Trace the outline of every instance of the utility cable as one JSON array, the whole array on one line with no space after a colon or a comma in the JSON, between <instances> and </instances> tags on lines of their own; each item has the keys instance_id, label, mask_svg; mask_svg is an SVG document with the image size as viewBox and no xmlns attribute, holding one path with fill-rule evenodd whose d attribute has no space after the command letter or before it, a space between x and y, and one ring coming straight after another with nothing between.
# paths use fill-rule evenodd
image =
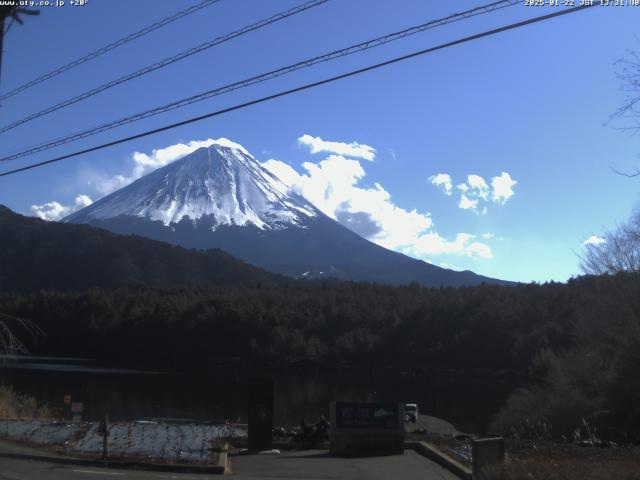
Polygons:
<instances>
[{"instance_id":1,"label":"utility cable","mask_svg":"<svg viewBox=\"0 0 640 480\"><path fill-rule=\"evenodd\" d=\"M6 176L36 168L109 147L199 121L210 118L289 95L374 70L406 60L457 45L469 42L500 33L576 12L596 6L596 4L586 4L579 6L565 9L552 13L511 24L428 48L372 65L318 81L300 86L209 113L151 130L57 157L49 160L36 163L12 170L0 173L0 177Z\"/></svg>"},{"instance_id":2,"label":"utility cable","mask_svg":"<svg viewBox=\"0 0 640 480\"><path fill-rule=\"evenodd\" d=\"M116 86L132 80L216 46L302 12L325 3L330 0L312 0L305 3L229 33L160 61L136 71L113 80L40 111L27 116L12 123L0 128L0 134L31 121L91 97Z\"/></svg>"},{"instance_id":3,"label":"utility cable","mask_svg":"<svg viewBox=\"0 0 640 480\"><path fill-rule=\"evenodd\" d=\"M130 34L120 39L66 64L23 84L4 94L0 95L0 101L10 98L34 86L44 82L93 59L143 36L184 17L219 2L221 0L205 0L199 3L150 25L136 32Z\"/></svg>"},{"instance_id":4,"label":"utility cable","mask_svg":"<svg viewBox=\"0 0 640 480\"><path fill-rule=\"evenodd\" d=\"M274 70L269 72L217 88L117 120L41 144L33 146L21 151L0 157L0 161L13 160L88 137L121 126L217 96L288 74L301 69L380 46L423 31L479 15L489 13L499 9L519 4L521 0L501 0L463 12L454 14L397 32L376 38Z\"/></svg>"}]
</instances>

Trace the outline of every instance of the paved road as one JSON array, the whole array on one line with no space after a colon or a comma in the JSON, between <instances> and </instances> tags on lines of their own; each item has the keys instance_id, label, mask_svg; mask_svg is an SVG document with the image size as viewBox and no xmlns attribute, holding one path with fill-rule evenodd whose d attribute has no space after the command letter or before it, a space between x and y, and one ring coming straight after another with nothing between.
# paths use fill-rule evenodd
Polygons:
<instances>
[{"instance_id":1,"label":"paved road","mask_svg":"<svg viewBox=\"0 0 640 480\"><path fill-rule=\"evenodd\" d=\"M405 430L410 433L419 429L424 430L429 433L433 433L443 435L448 435L452 436L458 433L454 425L444 420L439 418L421 414L419 415L416 423L405 423Z\"/></svg>"},{"instance_id":2,"label":"paved road","mask_svg":"<svg viewBox=\"0 0 640 480\"><path fill-rule=\"evenodd\" d=\"M257 480L268 479L335 480L387 480L392 479L415 480L456 480L457 477L435 464L411 451L396 456L355 459L344 459L328 457L325 451L305 451L307 452L285 453L278 456L256 455L233 457L231 461L232 473L228 476L167 473L84 467L0 458L0 480L101 480L122 478L129 480L197 480L214 479Z\"/></svg>"},{"instance_id":3,"label":"paved road","mask_svg":"<svg viewBox=\"0 0 640 480\"><path fill-rule=\"evenodd\" d=\"M303 452L284 452L280 455L244 455L229 457L232 474L228 477L240 480L279 479L342 480L458 480L458 477L425 458L409 450L403 455L363 458L337 458L329 456L326 451L305 451Z\"/></svg>"},{"instance_id":4,"label":"paved road","mask_svg":"<svg viewBox=\"0 0 640 480\"><path fill-rule=\"evenodd\" d=\"M15 460L0 458L0 480L106 480L110 479L143 480L202 480L216 478L221 480L226 477L218 475L185 474L109 469L53 464L42 462Z\"/></svg>"}]
</instances>

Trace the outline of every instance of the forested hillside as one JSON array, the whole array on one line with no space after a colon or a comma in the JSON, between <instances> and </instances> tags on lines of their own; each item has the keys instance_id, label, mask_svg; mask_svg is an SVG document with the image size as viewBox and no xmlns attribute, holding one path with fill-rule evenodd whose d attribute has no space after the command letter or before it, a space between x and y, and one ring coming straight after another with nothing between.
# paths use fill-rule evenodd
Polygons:
<instances>
[{"instance_id":1,"label":"forested hillside","mask_svg":"<svg viewBox=\"0 0 640 480\"><path fill-rule=\"evenodd\" d=\"M247 264L218 249L204 251L190 250L135 236L123 236L84 225L68 225L21 216L0 205L0 290L23 292L46 290L79 290L91 287L116 287L139 284L162 286L186 285L198 283L237 286L272 285L281 284L290 280Z\"/></svg>"},{"instance_id":2,"label":"forested hillside","mask_svg":"<svg viewBox=\"0 0 640 480\"><path fill-rule=\"evenodd\" d=\"M640 427L640 412L631 406L640 404L640 383L637 373L640 348L640 274L619 274L615 276L582 277L563 284L523 285L512 287L488 286L433 289L418 286L394 287L355 283L253 288L206 287L166 289L139 287L66 293L44 292L30 295L0 294L0 311L36 322L47 336L32 349L35 353L96 358L106 363L192 371L206 368L209 363L233 360L247 363L280 365L305 360L328 366L349 365L364 368L425 371L443 374L524 374L530 379L530 390L517 393L508 405L518 419L559 416L559 429L569 428L571 422L606 413L626 425Z\"/></svg>"}]
</instances>

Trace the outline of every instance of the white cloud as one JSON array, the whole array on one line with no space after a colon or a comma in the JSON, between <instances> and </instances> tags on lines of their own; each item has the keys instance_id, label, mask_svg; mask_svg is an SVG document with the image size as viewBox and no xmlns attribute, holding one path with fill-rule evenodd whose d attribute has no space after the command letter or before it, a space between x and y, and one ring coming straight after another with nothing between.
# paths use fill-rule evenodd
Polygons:
<instances>
[{"instance_id":1,"label":"white cloud","mask_svg":"<svg viewBox=\"0 0 640 480\"><path fill-rule=\"evenodd\" d=\"M478 242L473 242L474 235L466 233L458 233L453 241L449 241L444 238L435 232L430 232L421 236L414 245L405 250L417 256L440 254L454 254L463 256L474 257L485 259L489 259L493 257L491 249L485 244Z\"/></svg>"},{"instance_id":2,"label":"white cloud","mask_svg":"<svg viewBox=\"0 0 640 480\"><path fill-rule=\"evenodd\" d=\"M589 237L584 241L582 243L583 246L589 245L593 245L598 246L606 243L606 239L595 235L592 235Z\"/></svg>"},{"instance_id":3,"label":"white cloud","mask_svg":"<svg viewBox=\"0 0 640 480\"><path fill-rule=\"evenodd\" d=\"M270 159L261 164L279 178L282 182L300 192L297 184L301 182L302 176L291 166L281 161L274 159Z\"/></svg>"},{"instance_id":4,"label":"white cloud","mask_svg":"<svg viewBox=\"0 0 640 480\"><path fill-rule=\"evenodd\" d=\"M55 201L47 203L40 205L31 205L31 211L32 215L47 221L51 221L58 220L63 217L67 215L67 208Z\"/></svg>"},{"instance_id":5,"label":"white cloud","mask_svg":"<svg viewBox=\"0 0 640 480\"><path fill-rule=\"evenodd\" d=\"M93 203L89 196L81 194L76 197L73 204L68 206L65 206L56 201L54 201L40 205L32 205L30 209L33 216L49 221L56 221L80 209L90 205Z\"/></svg>"},{"instance_id":6,"label":"white cloud","mask_svg":"<svg viewBox=\"0 0 640 480\"><path fill-rule=\"evenodd\" d=\"M367 238L385 247L394 249L406 245L410 245L420 233L433 226L430 215L404 209L394 204L389 193L377 182L371 187L362 187L357 184L365 175L365 171L359 161L336 155L332 155L317 163L305 162L302 166L306 173L301 174L285 163L274 159L269 160L263 164L296 192L304 196L326 214L350 227L357 223L356 233L368 232Z\"/></svg>"},{"instance_id":7,"label":"white cloud","mask_svg":"<svg viewBox=\"0 0 640 480\"><path fill-rule=\"evenodd\" d=\"M373 147L355 142L349 143L330 141L326 141L319 137L313 137L310 135L306 134L298 138L298 143L303 146L309 147L311 154L325 152L348 157L359 158L370 161L375 159L376 150Z\"/></svg>"},{"instance_id":8,"label":"white cloud","mask_svg":"<svg viewBox=\"0 0 640 480\"><path fill-rule=\"evenodd\" d=\"M481 258L485 259L489 259L493 257L493 254L489 246L480 242L473 242L465 248L465 252L468 256Z\"/></svg>"},{"instance_id":9,"label":"white cloud","mask_svg":"<svg viewBox=\"0 0 640 480\"><path fill-rule=\"evenodd\" d=\"M441 188L445 194L451 196L453 187L450 175L445 173L439 173L430 177L429 178L430 183L436 186Z\"/></svg>"},{"instance_id":10,"label":"white cloud","mask_svg":"<svg viewBox=\"0 0 640 480\"><path fill-rule=\"evenodd\" d=\"M483 233L481 236L486 239L493 239L495 236L495 234L488 232L487 233Z\"/></svg>"},{"instance_id":11,"label":"white cloud","mask_svg":"<svg viewBox=\"0 0 640 480\"><path fill-rule=\"evenodd\" d=\"M488 209L486 204L492 201L496 204L503 205L515 194L513 188L518 182L512 179L509 173L503 172L498 176L491 177L491 186L482 176L475 174L468 175L466 181L456 185L459 194L458 207L465 210L470 210L480 214L486 214ZM453 191L451 177L447 174L439 174L428 178L435 185L442 186L444 192L448 195L452 195Z\"/></svg>"},{"instance_id":12,"label":"white cloud","mask_svg":"<svg viewBox=\"0 0 640 480\"><path fill-rule=\"evenodd\" d=\"M460 197L459 203L458 204L459 208L467 210L470 209L474 210L478 207L479 200L475 199L470 199L466 194L462 194Z\"/></svg>"},{"instance_id":13,"label":"white cloud","mask_svg":"<svg viewBox=\"0 0 640 480\"><path fill-rule=\"evenodd\" d=\"M467 183L473 195L485 200L488 196L489 192L488 193L489 188L484 178L478 175L472 174L467 176Z\"/></svg>"},{"instance_id":14,"label":"white cloud","mask_svg":"<svg viewBox=\"0 0 640 480\"><path fill-rule=\"evenodd\" d=\"M492 194L492 198L494 202L504 205L514 194L513 188L518 182L512 179L509 173L503 171L500 176L493 177L491 183L493 191Z\"/></svg>"},{"instance_id":15,"label":"white cloud","mask_svg":"<svg viewBox=\"0 0 640 480\"><path fill-rule=\"evenodd\" d=\"M93 203L92 199L88 196L83 194L76 196L74 203L78 209L83 208L92 204Z\"/></svg>"},{"instance_id":16,"label":"white cloud","mask_svg":"<svg viewBox=\"0 0 640 480\"><path fill-rule=\"evenodd\" d=\"M433 231L433 222L429 213L420 213L416 209L407 210L395 205L389 192L380 183L374 183L372 187L365 187L358 185L366 174L361 162L338 155L332 155L317 163L305 162L302 166L305 172L301 174L288 164L274 159L262 163L296 192L304 196L326 214L370 240L382 246L421 258L439 254L451 254L482 258L492 258L492 253L489 247L481 243L470 241L474 236L464 233L458 234L452 242Z\"/></svg>"}]
</instances>

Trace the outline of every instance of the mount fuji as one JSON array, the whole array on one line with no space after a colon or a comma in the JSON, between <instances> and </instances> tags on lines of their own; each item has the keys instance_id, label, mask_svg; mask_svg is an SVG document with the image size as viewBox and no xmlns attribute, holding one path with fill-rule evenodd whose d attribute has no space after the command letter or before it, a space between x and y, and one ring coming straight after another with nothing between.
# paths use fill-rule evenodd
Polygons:
<instances>
[{"instance_id":1,"label":"mount fuji","mask_svg":"<svg viewBox=\"0 0 640 480\"><path fill-rule=\"evenodd\" d=\"M217 143L200 148L184 157L156 170L64 219L68 223L82 223L124 234L134 234L189 248L205 249L220 248L245 261L271 271L295 277L317 278L326 277L394 284L417 282L427 286L456 286L486 283L509 283L478 275L470 271L459 272L438 267L386 249L366 240L323 213L303 197L295 193L240 146L231 142L224 144Z\"/></svg>"}]
</instances>

